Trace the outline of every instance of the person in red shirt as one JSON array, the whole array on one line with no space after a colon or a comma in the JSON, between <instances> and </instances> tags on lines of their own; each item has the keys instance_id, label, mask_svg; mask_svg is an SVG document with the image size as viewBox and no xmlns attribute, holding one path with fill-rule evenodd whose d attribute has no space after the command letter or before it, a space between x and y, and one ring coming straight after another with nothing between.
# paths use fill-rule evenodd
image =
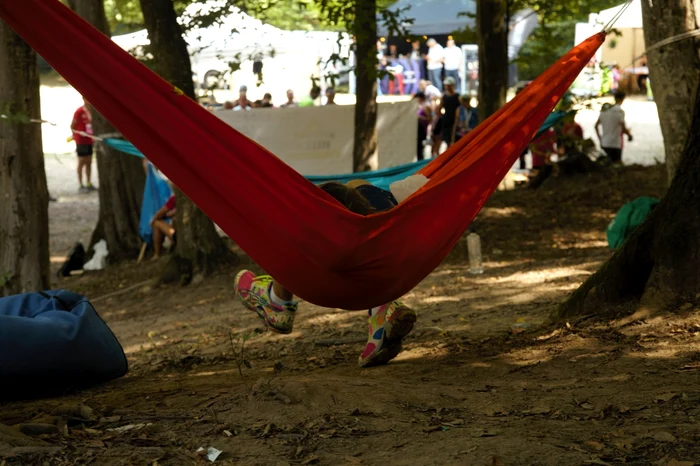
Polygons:
<instances>
[{"instance_id":1,"label":"person in red shirt","mask_svg":"<svg viewBox=\"0 0 700 466\"><path fill-rule=\"evenodd\" d=\"M173 194L166 202L162 208L155 214L150 223L152 229L154 252L153 261L159 258L163 241L166 236L175 244L176 238L174 222L176 210L176 204L175 195Z\"/></svg>"},{"instance_id":2,"label":"person in red shirt","mask_svg":"<svg viewBox=\"0 0 700 466\"><path fill-rule=\"evenodd\" d=\"M549 164L551 156L556 153L556 146L557 139L555 131L551 128L545 131L530 144L530 149L532 157L532 169L540 169L547 164Z\"/></svg>"},{"instance_id":3,"label":"person in red shirt","mask_svg":"<svg viewBox=\"0 0 700 466\"><path fill-rule=\"evenodd\" d=\"M78 165L77 170L80 187L80 192L88 192L96 189L91 182L91 169L93 150L93 138L89 136L93 134L91 111L88 102L84 98L84 105L75 112L71 125L71 129L76 146L76 150L78 158ZM83 185L83 170L85 174L87 185Z\"/></svg>"}]
</instances>

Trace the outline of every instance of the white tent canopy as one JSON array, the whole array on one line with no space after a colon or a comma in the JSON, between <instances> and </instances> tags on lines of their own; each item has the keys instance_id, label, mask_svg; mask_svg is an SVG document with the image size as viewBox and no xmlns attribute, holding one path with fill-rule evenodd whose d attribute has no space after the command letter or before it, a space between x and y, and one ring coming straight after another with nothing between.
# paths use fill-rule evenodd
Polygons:
<instances>
[{"instance_id":1,"label":"white tent canopy","mask_svg":"<svg viewBox=\"0 0 700 466\"><path fill-rule=\"evenodd\" d=\"M641 0L632 0L631 4L615 23L613 27L619 29L639 29L643 28ZM591 14L589 17L589 24L596 25L600 25L601 28L609 23L628 3L625 3L616 7L602 11L596 14Z\"/></svg>"}]
</instances>

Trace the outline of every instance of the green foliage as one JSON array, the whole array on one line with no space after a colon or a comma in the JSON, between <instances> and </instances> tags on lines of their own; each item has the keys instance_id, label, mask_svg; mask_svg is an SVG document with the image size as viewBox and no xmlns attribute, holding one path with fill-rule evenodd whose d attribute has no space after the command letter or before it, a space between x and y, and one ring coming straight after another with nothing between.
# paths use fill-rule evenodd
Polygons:
<instances>
[{"instance_id":1,"label":"green foliage","mask_svg":"<svg viewBox=\"0 0 700 466\"><path fill-rule=\"evenodd\" d=\"M0 288L2 288L9 285L14 277L14 274L10 272L3 273L5 274L0 275Z\"/></svg>"},{"instance_id":2,"label":"green foliage","mask_svg":"<svg viewBox=\"0 0 700 466\"><path fill-rule=\"evenodd\" d=\"M27 124L31 122L31 118L26 113L22 112L15 112L13 109L15 104L11 102L6 102L0 106L0 121L4 121L8 122L12 124Z\"/></svg>"}]
</instances>

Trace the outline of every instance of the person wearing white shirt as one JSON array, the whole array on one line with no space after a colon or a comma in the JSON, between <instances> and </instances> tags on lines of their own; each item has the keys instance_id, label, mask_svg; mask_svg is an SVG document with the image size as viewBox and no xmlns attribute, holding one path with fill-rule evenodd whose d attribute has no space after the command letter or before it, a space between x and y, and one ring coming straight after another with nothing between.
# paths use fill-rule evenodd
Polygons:
<instances>
[{"instance_id":1,"label":"person wearing white shirt","mask_svg":"<svg viewBox=\"0 0 700 466\"><path fill-rule=\"evenodd\" d=\"M444 59L443 48L434 38L430 38L427 42L429 49L428 53L425 57L427 63L428 77L431 83L441 91L442 91L442 85L443 81L442 76L443 65Z\"/></svg>"},{"instance_id":2,"label":"person wearing white shirt","mask_svg":"<svg viewBox=\"0 0 700 466\"><path fill-rule=\"evenodd\" d=\"M621 162L623 143L623 136L627 135L629 142L633 139L631 133L625 123L625 113L621 106L626 96L624 92L619 91L615 93L615 105L601 111L599 118L595 125L595 130L602 147L609 159L614 164L620 164ZM602 126L602 134L598 128Z\"/></svg>"},{"instance_id":3,"label":"person wearing white shirt","mask_svg":"<svg viewBox=\"0 0 700 466\"><path fill-rule=\"evenodd\" d=\"M445 77L452 77L455 81L457 90L461 90L461 84L459 72L462 67L463 59L463 54L461 49L455 45L455 40L448 40L447 45L443 52L444 58Z\"/></svg>"}]
</instances>

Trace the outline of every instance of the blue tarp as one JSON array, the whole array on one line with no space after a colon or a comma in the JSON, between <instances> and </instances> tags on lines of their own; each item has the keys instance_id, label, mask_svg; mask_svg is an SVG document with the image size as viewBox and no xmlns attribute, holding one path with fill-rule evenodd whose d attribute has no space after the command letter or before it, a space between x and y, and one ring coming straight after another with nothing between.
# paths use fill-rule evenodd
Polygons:
<instances>
[{"instance_id":1,"label":"blue tarp","mask_svg":"<svg viewBox=\"0 0 700 466\"><path fill-rule=\"evenodd\" d=\"M128 365L123 350L117 339L85 297L63 290L21 294L0 299L0 398L32 396L46 396L63 393L67 390L84 387L121 377L127 373Z\"/></svg>"},{"instance_id":2,"label":"blue tarp","mask_svg":"<svg viewBox=\"0 0 700 466\"><path fill-rule=\"evenodd\" d=\"M354 179L361 178L383 189L388 190L391 183L401 180L416 173L431 161L428 159L379 170L357 173L311 176L306 176L307 179L316 184L320 184L331 181L339 181L344 182ZM145 157L132 144L127 141L116 139L105 139L104 142L109 146L122 152L140 157ZM543 132L557 124L567 113L559 110L549 115L537 133L536 138ZM168 197L157 199L157 206L147 219L146 223L148 223L153 215L166 201ZM144 205L145 207L149 192L147 177L146 190L144 194ZM142 209L141 221L143 226L144 216L144 209Z\"/></svg>"},{"instance_id":3,"label":"blue tarp","mask_svg":"<svg viewBox=\"0 0 700 466\"><path fill-rule=\"evenodd\" d=\"M140 217L139 226L139 234L143 241L149 245L152 245L152 229L150 225L151 220L155 214L166 202L172 194L172 189L166 180L155 169L149 162L148 166ZM124 149L129 150L138 151L135 147L126 141L116 140L109 140L119 142ZM110 143L110 146L117 148Z\"/></svg>"}]
</instances>

